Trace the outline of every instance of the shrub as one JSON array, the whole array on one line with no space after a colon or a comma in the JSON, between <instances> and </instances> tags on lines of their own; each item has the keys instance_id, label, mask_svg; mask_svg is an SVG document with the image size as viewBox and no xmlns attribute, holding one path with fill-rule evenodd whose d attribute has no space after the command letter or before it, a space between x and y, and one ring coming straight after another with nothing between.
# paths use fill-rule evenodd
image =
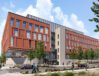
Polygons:
<instances>
[{"instance_id":1,"label":"shrub","mask_svg":"<svg viewBox=\"0 0 99 76\"><path fill-rule=\"evenodd\" d=\"M37 74L36 72L34 76L39 76L38 72Z\"/></svg>"},{"instance_id":2,"label":"shrub","mask_svg":"<svg viewBox=\"0 0 99 76\"><path fill-rule=\"evenodd\" d=\"M82 71L77 74L81 75L85 75L87 73L83 71Z\"/></svg>"},{"instance_id":3,"label":"shrub","mask_svg":"<svg viewBox=\"0 0 99 76\"><path fill-rule=\"evenodd\" d=\"M52 73L51 76L60 76L59 73Z\"/></svg>"},{"instance_id":4,"label":"shrub","mask_svg":"<svg viewBox=\"0 0 99 76\"><path fill-rule=\"evenodd\" d=\"M51 76L51 73L50 72L45 75L46 76Z\"/></svg>"},{"instance_id":5,"label":"shrub","mask_svg":"<svg viewBox=\"0 0 99 76\"><path fill-rule=\"evenodd\" d=\"M66 72L62 75L65 76L74 76L74 73L70 72Z\"/></svg>"},{"instance_id":6,"label":"shrub","mask_svg":"<svg viewBox=\"0 0 99 76\"><path fill-rule=\"evenodd\" d=\"M30 72L26 71L25 74L28 74Z\"/></svg>"}]
</instances>

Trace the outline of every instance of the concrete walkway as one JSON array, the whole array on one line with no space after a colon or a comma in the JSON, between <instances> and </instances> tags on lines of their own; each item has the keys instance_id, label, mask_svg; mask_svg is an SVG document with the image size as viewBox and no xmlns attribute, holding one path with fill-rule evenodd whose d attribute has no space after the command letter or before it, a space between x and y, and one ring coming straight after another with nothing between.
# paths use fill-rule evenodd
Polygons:
<instances>
[{"instance_id":1,"label":"concrete walkway","mask_svg":"<svg viewBox=\"0 0 99 76\"><path fill-rule=\"evenodd\" d=\"M18 72L10 73L6 70L0 70L0 76L33 76L35 74L22 74ZM93 69L89 69L86 71L85 69L81 69L72 71L73 70L60 71L60 73L67 72L65 71L70 72L72 72L77 73L82 71L94 73L99 73L99 68L91 68ZM49 72L44 72L42 73L38 73L42 75L43 75ZM52 73L54 73L53 71ZM58 72L59 72L59 71L58 70Z\"/></svg>"},{"instance_id":2,"label":"concrete walkway","mask_svg":"<svg viewBox=\"0 0 99 76\"><path fill-rule=\"evenodd\" d=\"M71 72L78 73L83 71L88 72L93 73L98 73L99 75L99 68L93 68L89 69L88 68L87 71L85 70L87 69L80 69L71 71L73 70L69 70L63 71L52 72L50 73L55 73L59 72L62 73L67 72ZM34 74L23 74L26 76L32 76L36 74ZM49 72L42 72L44 73L39 73L40 75L44 75L48 73Z\"/></svg>"}]
</instances>

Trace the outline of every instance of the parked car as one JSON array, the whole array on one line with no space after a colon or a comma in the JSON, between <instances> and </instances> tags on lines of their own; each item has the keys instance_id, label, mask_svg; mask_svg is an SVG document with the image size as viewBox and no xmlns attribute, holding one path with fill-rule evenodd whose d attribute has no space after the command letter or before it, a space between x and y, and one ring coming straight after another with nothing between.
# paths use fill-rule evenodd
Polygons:
<instances>
[{"instance_id":1,"label":"parked car","mask_svg":"<svg viewBox=\"0 0 99 76\"><path fill-rule=\"evenodd\" d=\"M88 68L89 67L88 64L80 64L82 63L78 64L78 67L81 68Z\"/></svg>"},{"instance_id":2,"label":"parked car","mask_svg":"<svg viewBox=\"0 0 99 76\"><path fill-rule=\"evenodd\" d=\"M32 69L32 65L28 64L23 64L25 65L20 66L20 69Z\"/></svg>"}]
</instances>

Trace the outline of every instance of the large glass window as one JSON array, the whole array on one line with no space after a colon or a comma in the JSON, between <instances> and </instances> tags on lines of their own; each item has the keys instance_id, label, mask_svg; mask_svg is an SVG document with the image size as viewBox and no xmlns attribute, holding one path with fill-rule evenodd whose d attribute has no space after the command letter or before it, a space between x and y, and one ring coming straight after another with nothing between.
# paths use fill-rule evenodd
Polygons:
<instances>
[{"instance_id":1,"label":"large glass window","mask_svg":"<svg viewBox=\"0 0 99 76\"><path fill-rule=\"evenodd\" d=\"M11 18L10 23L11 26L13 26L14 22L14 20L15 19Z\"/></svg>"},{"instance_id":2,"label":"large glass window","mask_svg":"<svg viewBox=\"0 0 99 76\"><path fill-rule=\"evenodd\" d=\"M45 28L45 34L48 34L48 28Z\"/></svg>"},{"instance_id":3,"label":"large glass window","mask_svg":"<svg viewBox=\"0 0 99 76\"><path fill-rule=\"evenodd\" d=\"M42 40L42 35L40 34L38 34L38 40Z\"/></svg>"},{"instance_id":4,"label":"large glass window","mask_svg":"<svg viewBox=\"0 0 99 76\"><path fill-rule=\"evenodd\" d=\"M36 33L33 33L33 39L36 40Z\"/></svg>"},{"instance_id":5,"label":"large glass window","mask_svg":"<svg viewBox=\"0 0 99 76\"><path fill-rule=\"evenodd\" d=\"M26 28L26 21L23 21L23 28Z\"/></svg>"},{"instance_id":6,"label":"large glass window","mask_svg":"<svg viewBox=\"0 0 99 76\"><path fill-rule=\"evenodd\" d=\"M31 31L32 27L32 23L29 23L29 28Z\"/></svg>"},{"instance_id":7,"label":"large glass window","mask_svg":"<svg viewBox=\"0 0 99 76\"><path fill-rule=\"evenodd\" d=\"M14 29L14 36L18 36L18 29Z\"/></svg>"},{"instance_id":8,"label":"large glass window","mask_svg":"<svg viewBox=\"0 0 99 76\"><path fill-rule=\"evenodd\" d=\"M10 40L11 46L15 45L14 44L14 41L12 36Z\"/></svg>"},{"instance_id":9,"label":"large glass window","mask_svg":"<svg viewBox=\"0 0 99 76\"><path fill-rule=\"evenodd\" d=\"M30 39L30 31L27 31L27 38Z\"/></svg>"},{"instance_id":10,"label":"large glass window","mask_svg":"<svg viewBox=\"0 0 99 76\"><path fill-rule=\"evenodd\" d=\"M46 41L46 35L43 35L43 41Z\"/></svg>"},{"instance_id":11,"label":"large glass window","mask_svg":"<svg viewBox=\"0 0 99 76\"><path fill-rule=\"evenodd\" d=\"M16 26L19 27L20 25L20 20L16 19Z\"/></svg>"},{"instance_id":12,"label":"large glass window","mask_svg":"<svg viewBox=\"0 0 99 76\"><path fill-rule=\"evenodd\" d=\"M39 26L37 25L35 25L35 31L38 32L38 30Z\"/></svg>"},{"instance_id":13,"label":"large glass window","mask_svg":"<svg viewBox=\"0 0 99 76\"><path fill-rule=\"evenodd\" d=\"M40 26L40 32L43 33L43 28L44 27Z\"/></svg>"}]
</instances>

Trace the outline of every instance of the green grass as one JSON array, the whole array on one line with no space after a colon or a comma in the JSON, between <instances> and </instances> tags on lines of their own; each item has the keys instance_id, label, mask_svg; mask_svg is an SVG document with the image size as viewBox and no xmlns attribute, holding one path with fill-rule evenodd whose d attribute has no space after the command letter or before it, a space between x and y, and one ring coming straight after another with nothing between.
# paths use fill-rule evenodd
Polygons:
<instances>
[{"instance_id":1,"label":"green grass","mask_svg":"<svg viewBox=\"0 0 99 76\"><path fill-rule=\"evenodd\" d=\"M83 71L78 73L69 72L65 72L60 74L61 73L51 73L53 74L49 73L44 76L99 76L99 72L98 74L94 73L89 73L91 72L87 73Z\"/></svg>"}]
</instances>

